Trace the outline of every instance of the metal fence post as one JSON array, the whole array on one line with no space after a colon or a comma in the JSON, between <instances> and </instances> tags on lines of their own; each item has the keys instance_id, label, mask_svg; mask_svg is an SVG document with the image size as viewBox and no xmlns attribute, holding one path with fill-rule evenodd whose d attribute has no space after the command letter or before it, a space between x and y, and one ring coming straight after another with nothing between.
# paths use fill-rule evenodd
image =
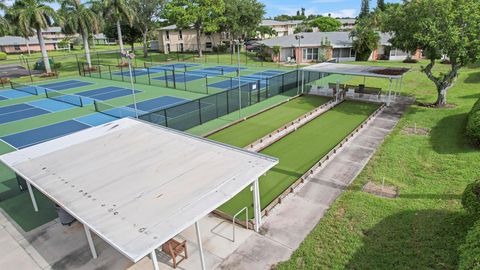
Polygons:
<instances>
[{"instance_id":1,"label":"metal fence post","mask_svg":"<svg viewBox=\"0 0 480 270\"><path fill-rule=\"evenodd\" d=\"M206 93L207 95L209 91L208 90L208 75L205 75L205 83L206 89Z\"/></svg>"},{"instance_id":2,"label":"metal fence post","mask_svg":"<svg viewBox=\"0 0 480 270\"><path fill-rule=\"evenodd\" d=\"M32 73L31 71L28 59L26 57L25 59L29 73L29 76L32 83L33 81Z\"/></svg>"},{"instance_id":3,"label":"metal fence post","mask_svg":"<svg viewBox=\"0 0 480 270\"><path fill-rule=\"evenodd\" d=\"M202 107L201 109L201 104L200 99L198 99L198 103L199 113L199 118L200 124L203 124L202 119L201 111Z\"/></svg>"},{"instance_id":4,"label":"metal fence post","mask_svg":"<svg viewBox=\"0 0 480 270\"><path fill-rule=\"evenodd\" d=\"M174 68L172 72L173 76L173 85L176 90L176 81L175 70Z\"/></svg>"},{"instance_id":5,"label":"metal fence post","mask_svg":"<svg viewBox=\"0 0 480 270\"><path fill-rule=\"evenodd\" d=\"M147 71L149 85L151 85L151 77L150 72L148 67L146 67Z\"/></svg>"}]
</instances>

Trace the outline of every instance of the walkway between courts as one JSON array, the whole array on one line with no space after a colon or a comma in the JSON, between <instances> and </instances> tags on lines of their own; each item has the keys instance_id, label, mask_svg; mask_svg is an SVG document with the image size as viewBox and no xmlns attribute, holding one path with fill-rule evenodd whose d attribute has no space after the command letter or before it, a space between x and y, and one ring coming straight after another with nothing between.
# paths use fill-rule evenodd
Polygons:
<instances>
[{"instance_id":1,"label":"walkway between courts","mask_svg":"<svg viewBox=\"0 0 480 270\"><path fill-rule=\"evenodd\" d=\"M282 261L288 260L291 255L317 224L329 207L337 198L356 178L383 142L386 136L393 130L405 111L412 102L410 98L398 97L396 101L384 110L348 142L344 146L330 162L320 168L301 186L292 194L283 200L281 204L276 206L265 220L261 234L252 234L235 252L231 254L220 264L219 269L270 269L272 265Z\"/></svg>"}]
</instances>

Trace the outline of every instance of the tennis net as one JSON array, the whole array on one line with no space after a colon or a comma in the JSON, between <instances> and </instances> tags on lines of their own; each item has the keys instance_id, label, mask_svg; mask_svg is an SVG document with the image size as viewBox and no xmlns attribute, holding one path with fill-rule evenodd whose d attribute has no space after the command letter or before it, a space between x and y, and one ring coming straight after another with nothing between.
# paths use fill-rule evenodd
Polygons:
<instances>
[{"instance_id":1,"label":"tennis net","mask_svg":"<svg viewBox=\"0 0 480 270\"><path fill-rule=\"evenodd\" d=\"M70 104L76 106L82 107L85 105L81 96L70 94L61 93L61 92L45 88L44 87L45 93L47 98L58 101Z\"/></svg>"},{"instance_id":2,"label":"tennis net","mask_svg":"<svg viewBox=\"0 0 480 270\"><path fill-rule=\"evenodd\" d=\"M100 113L102 113L115 118L135 117L136 116L135 109L128 107L116 107L112 105L96 100L95 99L94 104L95 110Z\"/></svg>"},{"instance_id":3,"label":"tennis net","mask_svg":"<svg viewBox=\"0 0 480 270\"><path fill-rule=\"evenodd\" d=\"M10 81L11 87L13 89L24 92L34 95L39 95L38 91L36 87L31 85L27 85Z\"/></svg>"}]
</instances>

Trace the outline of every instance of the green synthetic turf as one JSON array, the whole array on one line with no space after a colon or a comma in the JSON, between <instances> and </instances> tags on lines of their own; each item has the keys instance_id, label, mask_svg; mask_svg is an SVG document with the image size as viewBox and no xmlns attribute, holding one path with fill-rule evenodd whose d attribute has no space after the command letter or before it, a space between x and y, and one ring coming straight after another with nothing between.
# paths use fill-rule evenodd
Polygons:
<instances>
[{"instance_id":1,"label":"green synthetic turf","mask_svg":"<svg viewBox=\"0 0 480 270\"><path fill-rule=\"evenodd\" d=\"M289 122L294 120L302 115L327 102L331 99L328 98L315 96L301 96L274 108L239 123L214 134L208 137L210 139L239 147L244 147L260 138L265 136Z\"/></svg>"},{"instance_id":2,"label":"green synthetic turf","mask_svg":"<svg viewBox=\"0 0 480 270\"><path fill-rule=\"evenodd\" d=\"M350 101L346 101L315 119L301 128L265 149L261 153L279 158L280 163L259 179L261 203L262 210L269 204L325 155L377 109L379 105L375 104ZM249 186L232 199L219 208L223 212L233 215L245 206L249 206L249 217L253 218L253 203L252 193Z\"/></svg>"}]
</instances>

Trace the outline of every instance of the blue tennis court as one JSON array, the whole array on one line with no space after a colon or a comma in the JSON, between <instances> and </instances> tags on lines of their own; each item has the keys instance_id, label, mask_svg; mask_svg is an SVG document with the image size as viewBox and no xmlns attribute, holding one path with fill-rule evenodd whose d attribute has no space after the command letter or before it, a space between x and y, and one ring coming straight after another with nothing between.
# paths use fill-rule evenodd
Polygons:
<instances>
[{"instance_id":1,"label":"blue tennis court","mask_svg":"<svg viewBox=\"0 0 480 270\"><path fill-rule=\"evenodd\" d=\"M214 83L208 85L209 87L213 87L225 90L237 87L239 86L239 83L238 78L233 78ZM260 84L260 88L265 88L267 84L266 80L258 78L259 79L257 79L250 77L241 76L240 79L240 86L241 86L249 84L255 85L254 84L258 83Z\"/></svg>"},{"instance_id":2,"label":"blue tennis court","mask_svg":"<svg viewBox=\"0 0 480 270\"><path fill-rule=\"evenodd\" d=\"M137 112L139 116L152 112L160 110L176 105L187 102L190 100L169 96L163 96L161 97L143 101L137 103ZM135 117L136 115L134 108L135 108L134 104L131 104L124 107L119 107L101 111L103 113L118 118L131 117Z\"/></svg>"},{"instance_id":3,"label":"blue tennis court","mask_svg":"<svg viewBox=\"0 0 480 270\"><path fill-rule=\"evenodd\" d=\"M3 124L23 119L37 116L50 113L49 111L39 108L26 104L15 104L17 105L6 106L0 108L0 124Z\"/></svg>"},{"instance_id":4,"label":"blue tennis court","mask_svg":"<svg viewBox=\"0 0 480 270\"><path fill-rule=\"evenodd\" d=\"M147 71L147 69L134 69L136 70L132 70L132 76L134 76L134 77L147 75L148 73L152 74L160 72L162 72L162 70L155 69L151 69ZM130 76L130 72L128 69L125 71L121 71L112 73L112 75L123 76L128 77Z\"/></svg>"},{"instance_id":5,"label":"blue tennis court","mask_svg":"<svg viewBox=\"0 0 480 270\"><path fill-rule=\"evenodd\" d=\"M39 87L41 87L59 91L61 90L65 90L75 88L90 85L94 83L75 80L68 80L66 81L58 82L54 83L39 85Z\"/></svg>"},{"instance_id":6,"label":"blue tennis court","mask_svg":"<svg viewBox=\"0 0 480 270\"><path fill-rule=\"evenodd\" d=\"M201 79L205 79L206 75L207 74L196 74L190 72L190 71L186 73L175 73L175 76L172 74L165 76L165 75L158 77L152 79L155 80L159 80L173 82L175 78L175 82L182 83L188 82Z\"/></svg>"},{"instance_id":7,"label":"blue tennis court","mask_svg":"<svg viewBox=\"0 0 480 270\"><path fill-rule=\"evenodd\" d=\"M132 94L132 90L130 89L123 88L119 87L111 86L110 87L106 87L92 90L85 91L77 93L75 94L77 95L85 97L92 99L95 99L103 101L130 95ZM140 93L143 91L135 90L135 93Z\"/></svg>"},{"instance_id":8,"label":"blue tennis court","mask_svg":"<svg viewBox=\"0 0 480 270\"><path fill-rule=\"evenodd\" d=\"M0 101L3 100L7 100L8 98L1 96L0 97Z\"/></svg>"},{"instance_id":9,"label":"blue tennis court","mask_svg":"<svg viewBox=\"0 0 480 270\"><path fill-rule=\"evenodd\" d=\"M14 99L18 98L29 97L33 95L31 94L16 90L4 90L0 91L0 97L6 99Z\"/></svg>"},{"instance_id":10,"label":"blue tennis court","mask_svg":"<svg viewBox=\"0 0 480 270\"><path fill-rule=\"evenodd\" d=\"M5 136L1 138L5 142L18 149L24 148L33 145L67 135L90 127L89 125L73 120L66 121L42 127L21 132Z\"/></svg>"},{"instance_id":11,"label":"blue tennis court","mask_svg":"<svg viewBox=\"0 0 480 270\"><path fill-rule=\"evenodd\" d=\"M74 106L53 100L45 99L34 101L28 103L24 103L1 107L0 108L0 124L3 124L25 119L42 115L74 108Z\"/></svg>"},{"instance_id":12,"label":"blue tennis court","mask_svg":"<svg viewBox=\"0 0 480 270\"><path fill-rule=\"evenodd\" d=\"M118 119L119 118L114 117L101 113L96 113L92 114L76 118L73 120L86 124L90 126L96 126L111 122Z\"/></svg>"},{"instance_id":13,"label":"blue tennis court","mask_svg":"<svg viewBox=\"0 0 480 270\"><path fill-rule=\"evenodd\" d=\"M152 99L140 102L138 102L136 107L140 111L145 112L145 113L163 109L170 106L177 105L186 102L190 100L169 96L163 96L161 97ZM126 106L130 108L134 108L133 104Z\"/></svg>"}]
</instances>

